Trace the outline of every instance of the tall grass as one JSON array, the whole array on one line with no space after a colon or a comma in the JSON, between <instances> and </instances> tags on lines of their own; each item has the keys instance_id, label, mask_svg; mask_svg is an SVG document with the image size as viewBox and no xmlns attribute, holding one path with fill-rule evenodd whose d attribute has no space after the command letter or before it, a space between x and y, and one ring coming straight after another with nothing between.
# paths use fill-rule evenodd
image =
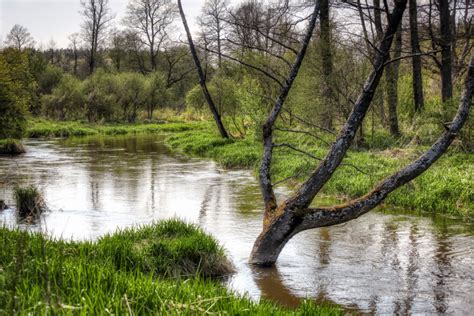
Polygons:
<instances>
[{"instance_id":1,"label":"tall grass","mask_svg":"<svg viewBox=\"0 0 474 316\"><path fill-rule=\"evenodd\" d=\"M0 228L0 239L2 243L0 250L0 314L42 315L47 314L74 315L150 315L246 314L259 315L281 314L310 315L340 315L342 310L331 306L319 306L305 301L298 309L291 311L266 301L256 303L244 297L237 297L214 279L205 278L199 273L204 271L206 265L214 264L216 259L226 260L222 250L214 240L195 227L175 220L170 220L150 226L126 230L103 238L96 242L72 242L49 239L40 234ZM193 269L187 263L183 265L183 260L192 262ZM156 248L167 249L156 252Z\"/></svg>"},{"instance_id":2,"label":"tall grass","mask_svg":"<svg viewBox=\"0 0 474 316\"><path fill-rule=\"evenodd\" d=\"M16 208L20 218L24 218L33 216L37 216L43 212L46 211L47 207L42 194L38 188L33 185L23 187L18 186L14 188L14 199L16 204Z\"/></svg>"},{"instance_id":3,"label":"tall grass","mask_svg":"<svg viewBox=\"0 0 474 316\"><path fill-rule=\"evenodd\" d=\"M103 135L118 135L133 134L156 133L179 132L194 129L199 129L206 125L198 122L192 123L183 123L179 122L167 123L131 124L94 124L75 122L60 122L45 120L40 120L39 119L29 121L27 132L27 136L31 138L54 137L67 137L76 136L76 137L102 134Z\"/></svg>"}]
</instances>

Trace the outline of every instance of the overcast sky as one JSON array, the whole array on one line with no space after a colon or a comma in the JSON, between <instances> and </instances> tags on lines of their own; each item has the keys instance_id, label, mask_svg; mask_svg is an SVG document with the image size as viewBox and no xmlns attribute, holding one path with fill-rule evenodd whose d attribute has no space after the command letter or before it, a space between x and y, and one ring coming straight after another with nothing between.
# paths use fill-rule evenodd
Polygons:
<instances>
[{"instance_id":1,"label":"overcast sky","mask_svg":"<svg viewBox=\"0 0 474 316\"><path fill-rule=\"evenodd\" d=\"M45 48L52 38L56 43L57 47L65 47L68 43L67 37L71 34L79 31L82 18L80 14L80 0L0 0L0 41L5 40L6 35L15 23L26 27L34 38L37 44L43 44ZM182 0L183 6L193 29L196 27L193 22L199 13L204 0ZM115 23L120 22L124 14L127 4L127 0L109 0L110 6L112 10L116 15ZM234 0L230 2L239 2L239 0Z\"/></svg>"}]
</instances>

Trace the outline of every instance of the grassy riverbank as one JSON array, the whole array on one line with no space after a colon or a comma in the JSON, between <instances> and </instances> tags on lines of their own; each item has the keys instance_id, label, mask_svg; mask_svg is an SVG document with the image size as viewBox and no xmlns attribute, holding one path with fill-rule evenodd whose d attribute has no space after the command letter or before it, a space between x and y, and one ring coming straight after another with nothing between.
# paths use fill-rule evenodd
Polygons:
<instances>
[{"instance_id":1,"label":"grassy riverbank","mask_svg":"<svg viewBox=\"0 0 474 316\"><path fill-rule=\"evenodd\" d=\"M102 238L96 242L72 242L51 240L41 235L0 228L0 237L2 244L0 251L0 314L69 314L73 315L126 314L178 314L191 315L212 313L247 314L285 314L291 311L266 301L256 303L246 298L241 298L232 294L215 280L203 277L207 275L223 275L231 268L222 249L214 239L195 227L175 220L170 220L150 226L126 230ZM311 314L334 315L341 314L337 307L319 306L305 302L291 314Z\"/></svg>"},{"instance_id":2,"label":"grassy riverbank","mask_svg":"<svg viewBox=\"0 0 474 316\"><path fill-rule=\"evenodd\" d=\"M134 124L92 125L73 122L62 123L46 121L34 121L29 124L28 137L60 137L104 134L109 135L133 133L171 133L166 141L174 149L188 154L212 158L226 168L242 168L257 169L261 155L261 144L252 135L245 139L229 140L222 139L216 134L213 124L206 122L178 122L162 124ZM474 218L474 155L451 150L423 175L390 195L386 203L392 206L410 210L451 215L466 218ZM351 150L344 161L345 165L338 169L331 180L323 189L324 194L346 198L358 197L365 194L379 181L420 155L426 148L422 146L410 145L402 148L392 147L388 149L382 145L369 150ZM308 156L288 149L278 148L275 152L273 171L275 182L296 175L285 183L295 185L302 181L318 162ZM301 134L291 134L279 132L277 136L278 143L289 143L319 158L324 157L328 147L324 142ZM385 140L381 134L380 139Z\"/></svg>"}]
</instances>

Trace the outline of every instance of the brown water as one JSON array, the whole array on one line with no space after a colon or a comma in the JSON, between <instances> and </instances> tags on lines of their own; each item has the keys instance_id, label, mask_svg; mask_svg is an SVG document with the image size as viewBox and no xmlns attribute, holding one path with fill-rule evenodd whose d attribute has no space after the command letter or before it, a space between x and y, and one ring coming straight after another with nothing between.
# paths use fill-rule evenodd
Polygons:
<instances>
[{"instance_id":1,"label":"brown water","mask_svg":"<svg viewBox=\"0 0 474 316\"><path fill-rule=\"evenodd\" d=\"M36 183L42 189L51 211L43 215L40 223L33 225L19 224L12 210L0 211L0 224L45 231L52 236L77 239L92 239L122 227L146 223L165 218L178 217L197 224L216 237L226 248L239 271L227 282L229 287L240 293L246 293L254 299L265 297L293 307L303 298L336 303L358 312L382 314L429 314L433 313L472 314L474 307L474 229L472 225L393 212L374 211L359 219L339 226L309 231L298 235L285 247L275 268L261 269L249 267L247 260L253 242L261 229L262 209L258 185L248 171L225 171L211 161L185 158L172 153L164 146L160 137L147 136L127 137L97 137L80 139L27 141L28 153L17 158L0 158L0 198L5 197L11 204L11 187L16 183ZM284 196L289 192L282 188L277 194Z\"/></svg>"}]
</instances>

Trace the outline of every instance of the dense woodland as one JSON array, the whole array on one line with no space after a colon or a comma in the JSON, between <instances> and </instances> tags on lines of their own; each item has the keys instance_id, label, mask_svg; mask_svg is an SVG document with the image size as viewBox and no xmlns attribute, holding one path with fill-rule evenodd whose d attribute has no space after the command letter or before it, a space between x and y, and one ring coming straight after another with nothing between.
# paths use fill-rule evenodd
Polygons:
<instances>
[{"instance_id":1,"label":"dense woodland","mask_svg":"<svg viewBox=\"0 0 474 316\"><path fill-rule=\"evenodd\" d=\"M116 20L107 0L82 1L83 24L78 27L78 34L71 34L69 48L57 48L53 41L45 47L38 47L26 28L15 24L4 42L0 57L2 105L1 138L21 138L26 116L39 116L59 120L86 120L90 122L130 122L155 120L167 109L186 114L188 118L201 118L209 115L182 29L176 4L167 0L130 0L125 19ZM411 1L391 49L391 58L368 115L359 131L357 144L396 139L402 143L430 141L430 136L441 132L454 111L473 46L472 24L474 4L468 1ZM259 135L261 123L277 95L302 40L305 24L311 16L311 3L282 1L248 1L232 6L225 0L208 0L202 8L197 30L192 30L206 81L219 113L233 137L242 137L249 133ZM282 129L298 126L327 133L336 133L349 114L366 77L371 70L373 57L388 21L387 14L392 4L386 1L321 1L319 20L307 54L282 114ZM470 122L463 132L462 148L472 151L473 129Z\"/></svg>"}]
</instances>

